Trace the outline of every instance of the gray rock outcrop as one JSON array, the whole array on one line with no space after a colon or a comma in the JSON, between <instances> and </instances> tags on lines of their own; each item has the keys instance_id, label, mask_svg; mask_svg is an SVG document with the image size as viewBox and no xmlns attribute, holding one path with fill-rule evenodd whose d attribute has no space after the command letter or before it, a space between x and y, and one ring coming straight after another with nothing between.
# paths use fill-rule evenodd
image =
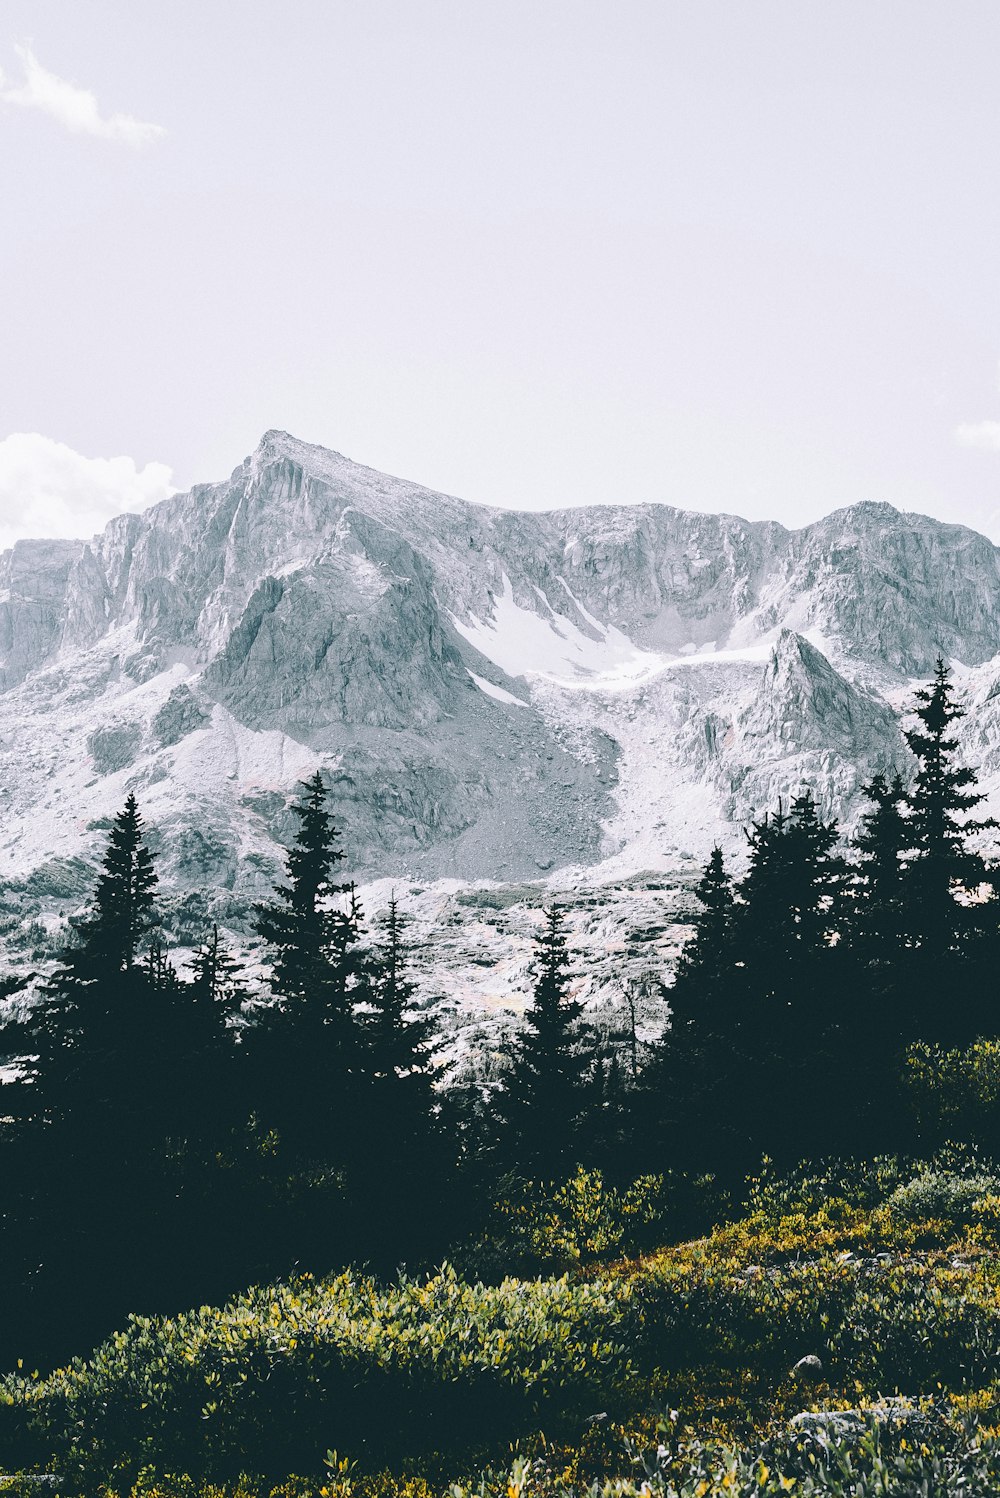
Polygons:
<instances>
[{"instance_id":1,"label":"gray rock outcrop","mask_svg":"<svg viewBox=\"0 0 1000 1498\"><path fill-rule=\"evenodd\" d=\"M1000 783L1000 550L976 533L876 504L857 504L800 530L648 504L526 514L479 507L378 473L277 431L225 480L174 496L141 515L121 516L90 542L22 542L0 559L0 878L24 884L35 869L92 860L108 818L133 789L158 835L167 878L183 893L209 883L233 902L257 894L278 865L290 790L318 765L328 776L352 871L361 879L462 880L623 879L642 869L687 869L718 840L739 850L745 821L809 785L826 813L852 824L870 774L908 764L898 719L915 677L926 676L939 652L960 663L958 687L973 710L962 726L963 744L997 801Z\"/></svg>"}]
</instances>

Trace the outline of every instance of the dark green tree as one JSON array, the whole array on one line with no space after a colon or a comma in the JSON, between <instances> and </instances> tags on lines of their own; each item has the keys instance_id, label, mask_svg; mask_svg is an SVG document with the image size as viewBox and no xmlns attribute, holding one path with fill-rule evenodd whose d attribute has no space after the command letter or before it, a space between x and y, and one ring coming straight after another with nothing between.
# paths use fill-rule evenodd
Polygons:
<instances>
[{"instance_id":1,"label":"dark green tree","mask_svg":"<svg viewBox=\"0 0 1000 1498\"><path fill-rule=\"evenodd\" d=\"M918 723L904 734L918 765L909 799L909 828L914 855L907 869L907 897L911 938L933 958L939 958L976 925L969 906L956 901L956 893L973 891L988 878L983 856L970 844L977 835L998 825L993 819L975 819L970 815L985 797L975 789L976 772L958 761L959 744L951 729L966 713L955 700L950 668L939 657L932 683L917 691L914 711Z\"/></svg>"},{"instance_id":2,"label":"dark green tree","mask_svg":"<svg viewBox=\"0 0 1000 1498\"><path fill-rule=\"evenodd\" d=\"M789 974L828 948L843 916L843 891L849 874L845 860L836 850L839 834L836 822L821 820L811 790L794 797L788 814L780 810L752 824L748 832L750 851L748 871L739 888L743 908L740 936L745 960L752 966L762 990L781 990Z\"/></svg>"},{"instance_id":3,"label":"dark green tree","mask_svg":"<svg viewBox=\"0 0 1000 1498\"><path fill-rule=\"evenodd\" d=\"M157 876L144 837L144 826L134 795L130 794L113 824L95 889L91 913L75 923L75 940L62 952L62 959L31 1016L35 1058L29 1072L30 1088L22 1092L31 1112L50 1118L89 1115L96 1109L145 1108L145 1075L153 1061L155 1028L149 999L156 986L153 973L163 965L162 946L155 940L151 950L161 954L144 965L138 960L140 943L153 927Z\"/></svg>"},{"instance_id":4,"label":"dark green tree","mask_svg":"<svg viewBox=\"0 0 1000 1498\"><path fill-rule=\"evenodd\" d=\"M64 953L64 966L56 979L74 983L92 983L109 976L133 970L144 938L152 928L158 878L144 836L144 825L134 794L129 793L122 811L114 819L95 889L91 913L75 925L77 939Z\"/></svg>"},{"instance_id":5,"label":"dark green tree","mask_svg":"<svg viewBox=\"0 0 1000 1498\"><path fill-rule=\"evenodd\" d=\"M301 786L301 798L291 809L299 824L295 839L286 856L287 882L277 887L274 901L255 906L255 928L272 949L271 986L282 1012L288 1012L299 1006L315 1010L324 1009L333 1001L331 986L342 973L343 963L338 960L357 940L356 914L343 911L341 897L351 893L351 885L336 882L332 875L345 856L337 844L333 819L327 808L327 792L319 770Z\"/></svg>"},{"instance_id":6,"label":"dark green tree","mask_svg":"<svg viewBox=\"0 0 1000 1498\"><path fill-rule=\"evenodd\" d=\"M685 1029L696 1022L705 1033L729 1034L734 1024L739 1024L739 1008L732 1003L738 986L734 981L734 940L737 912L733 882L726 868L722 848L715 846L695 891L700 907L695 916L693 930L682 950L676 969L674 985L669 991L672 1043L678 1044Z\"/></svg>"},{"instance_id":7,"label":"dark green tree","mask_svg":"<svg viewBox=\"0 0 1000 1498\"><path fill-rule=\"evenodd\" d=\"M149 1296L151 1285L168 1286L160 1248L169 1233L170 1196L164 1185L169 1136L179 1137L186 1125L186 1090L172 1063L178 1052L172 1022L180 987L154 926L155 873L135 799L131 794L112 826L89 913L75 924L75 937L28 1017L32 1056L16 1091L23 1152L39 1181L25 1208L25 1218L33 1224L34 1267L25 1288L25 1304L41 1323L53 1323L45 1304L58 1308L65 1325L85 1338L91 1317L120 1315ZM79 1298L79 1284L87 1284L87 1298ZM152 938L146 956L141 948L146 937Z\"/></svg>"},{"instance_id":8,"label":"dark green tree","mask_svg":"<svg viewBox=\"0 0 1000 1498\"><path fill-rule=\"evenodd\" d=\"M672 1020L646 1077L644 1090L655 1095L648 1116L659 1120L657 1131L638 1118L636 1132L666 1150L671 1139L684 1163L704 1168L746 1169L765 1151L778 1158L808 1145L811 1125L820 1148L835 1147L828 1110L816 1111L830 1072L830 1057L840 1054L846 1029L844 1013L843 899L848 870L838 850L837 824L821 819L811 792L795 796L788 813L781 806L748 829L749 863L746 874L734 890L719 852L713 853L698 891L702 907L669 994ZM788 1128L789 1116L796 1116L794 1139Z\"/></svg>"},{"instance_id":9,"label":"dark green tree","mask_svg":"<svg viewBox=\"0 0 1000 1498\"><path fill-rule=\"evenodd\" d=\"M192 975L191 984L195 994L212 1004L221 1006L228 1018L238 1013L242 1005L249 996L249 991L243 977L241 965L227 948L220 935L218 925L213 923L211 930L203 942L195 951L187 966Z\"/></svg>"},{"instance_id":10,"label":"dark green tree","mask_svg":"<svg viewBox=\"0 0 1000 1498\"><path fill-rule=\"evenodd\" d=\"M401 1216L405 1221L412 1252L442 1249L441 1226L455 1160L434 1088L435 1027L426 1014L415 1010L416 987L410 976L403 918L393 893L375 945L368 955L364 1007L359 1016L362 1032L362 1069L353 1121L355 1144L351 1182L352 1213L365 1230L362 1246L368 1261L391 1270L397 1267L394 1244Z\"/></svg>"},{"instance_id":11,"label":"dark green tree","mask_svg":"<svg viewBox=\"0 0 1000 1498\"><path fill-rule=\"evenodd\" d=\"M272 950L271 988L275 1000L243 1035L258 1120L268 1130L276 1130L288 1175L308 1184L300 1203L318 1237L330 1228L329 1219L310 1205L329 1183L332 1205L363 1144L355 1122L365 1085L365 1042L357 1012L368 997L369 962L361 940L361 912L353 885L335 880L335 871L343 861L321 773L317 771L301 788L300 799L291 807L299 826L286 858L286 881L275 890L275 900L255 907L256 929ZM288 1212L289 1229L295 1231L294 1213ZM307 1228L300 1221L300 1236L304 1242Z\"/></svg>"},{"instance_id":12,"label":"dark green tree","mask_svg":"<svg viewBox=\"0 0 1000 1498\"><path fill-rule=\"evenodd\" d=\"M415 986L408 974L403 936L403 922L394 893L390 899L384 924L383 939L371 965L367 997L367 1011L362 1020L366 1042L366 1070L383 1098L394 1093L421 1099L421 1110L429 1106L434 1027L428 1017L413 1013Z\"/></svg>"},{"instance_id":13,"label":"dark green tree","mask_svg":"<svg viewBox=\"0 0 1000 1498\"><path fill-rule=\"evenodd\" d=\"M692 923L693 928L681 952L672 984L662 989L670 1010L668 1025L653 1050L632 1098L634 1152L652 1169L705 1166L730 1147L726 1139L733 1125L732 1113L744 1060L741 1050L742 1027L748 1010L744 965L738 958L737 939L741 909L720 847L715 846L695 890L699 905Z\"/></svg>"},{"instance_id":14,"label":"dark green tree","mask_svg":"<svg viewBox=\"0 0 1000 1498\"><path fill-rule=\"evenodd\" d=\"M570 960L562 910L553 906L546 914L531 970L533 989L523 1028L513 1048L512 1064L499 1104L508 1129L508 1146L514 1165L523 1174L549 1179L565 1177L575 1165L586 1085L586 1069L581 1067L579 1024L583 1006L571 996Z\"/></svg>"},{"instance_id":15,"label":"dark green tree","mask_svg":"<svg viewBox=\"0 0 1000 1498\"><path fill-rule=\"evenodd\" d=\"M899 771L890 777L878 772L862 791L872 807L862 818L852 846L858 855L853 892L851 929L854 941L861 947L864 962L882 967L898 962L906 938L905 855L912 846L913 835L909 819L903 809L907 803L907 791Z\"/></svg>"}]
</instances>

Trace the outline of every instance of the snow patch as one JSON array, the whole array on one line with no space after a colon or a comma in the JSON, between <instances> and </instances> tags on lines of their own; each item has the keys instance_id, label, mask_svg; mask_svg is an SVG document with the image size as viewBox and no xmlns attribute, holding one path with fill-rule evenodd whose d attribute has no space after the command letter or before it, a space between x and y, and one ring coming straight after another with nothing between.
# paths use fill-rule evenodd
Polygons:
<instances>
[{"instance_id":1,"label":"snow patch","mask_svg":"<svg viewBox=\"0 0 1000 1498\"><path fill-rule=\"evenodd\" d=\"M549 620L515 602L511 579L503 572L502 594L493 598L493 618L485 622L472 613L467 623L451 615L455 628L475 648L511 676L540 676L565 686L607 689L630 686L660 669L669 662L669 657L639 648L613 625L603 625L573 599L583 618L596 632L598 639L585 634L572 621L553 612Z\"/></svg>"},{"instance_id":2,"label":"snow patch","mask_svg":"<svg viewBox=\"0 0 1000 1498\"><path fill-rule=\"evenodd\" d=\"M500 687L479 676L470 670L469 675L478 688L491 698L501 703L522 708L530 708L529 704Z\"/></svg>"}]
</instances>

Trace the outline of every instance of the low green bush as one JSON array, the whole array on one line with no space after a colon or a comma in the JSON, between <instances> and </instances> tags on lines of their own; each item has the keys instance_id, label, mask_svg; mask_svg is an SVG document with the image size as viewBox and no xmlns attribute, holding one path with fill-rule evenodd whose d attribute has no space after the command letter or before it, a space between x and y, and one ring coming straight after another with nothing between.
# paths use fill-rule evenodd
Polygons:
<instances>
[{"instance_id":1,"label":"low green bush","mask_svg":"<svg viewBox=\"0 0 1000 1498\"><path fill-rule=\"evenodd\" d=\"M976 1219L976 1205L983 1199L1000 1195L1000 1181L996 1176L985 1174L960 1175L941 1170L927 1169L895 1189L888 1201L889 1212L906 1222L941 1222L953 1227L970 1226Z\"/></svg>"},{"instance_id":2,"label":"low green bush","mask_svg":"<svg viewBox=\"0 0 1000 1498\"><path fill-rule=\"evenodd\" d=\"M15 1466L33 1464L106 1480L129 1476L147 1464L198 1472L307 1470L330 1444L347 1444L354 1454L392 1460L445 1443L452 1447L511 1438L542 1414L557 1425L564 1412L600 1403L629 1372L628 1354L618 1339L630 1293L628 1285L571 1284L565 1279L488 1286L465 1283L449 1267L423 1281L404 1279L388 1290L348 1272L320 1284L309 1279L252 1292L221 1309L203 1308L175 1318L133 1318L86 1362L78 1360L47 1378L8 1378L0 1388L0 1457Z\"/></svg>"},{"instance_id":3,"label":"low green bush","mask_svg":"<svg viewBox=\"0 0 1000 1498\"><path fill-rule=\"evenodd\" d=\"M477 1463L520 1442L536 1483L532 1433L590 1455L559 1470L581 1495L602 1467L588 1419L606 1412L609 1429L637 1430L651 1404L681 1397L696 1421L728 1424L729 1437L766 1425L804 1396L788 1378L793 1364L809 1353L822 1360L823 1395L855 1401L895 1390L915 1396L992 1387L1000 1354L1000 1279L995 1252L1000 1231L996 1194L978 1199L971 1231L959 1239L941 1217L939 1196L913 1205L913 1222L883 1203L866 1209L854 1203L883 1195L894 1175L879 1168L880 1186L845 1183L846 1195L824 1199L810 1177L762 1186L752 1214L695 1242L621 1260L614 1215L606 1242L612 1262L557 1278L504 1279L498 1285L465 1278L452 1268L386 1286L354 1272L257 1289L225 1305L165 1318L134 1317L92 1355L45 1377L19 1375L0 1381L0 1464L58 1472L75 1490L94 1493L102 1481L127 1494L142 1470L191 1472L200 1480L234 1480L241 1471L261 1472L273 1484L289 1472L318 1472L324 1450L336 1448L346 1466L324 1479L382 1497L370 1474L416 1462L415 1474L478 1471ZM564 1200L583 1200L588 1233L600 1226L603 1183L574 1179ZM983 1182L959 1160L944 1190L963 1203ZM889 1203L929 1171L891 1185Z\"/></svg>"},{"instance_id":4,"label":"low green bush","mask_svg":"<svg viewBox=\"0 0 1000 1498\"><path fill-rule=\"evenodd\" d=\"M455 1258L464 1272L489 1280L508 1275L557 1275L578 1270L592 1264L636 1256L709 1227L723 1204L713 1179L670 1173L643 1176L621 1187L611 1184L600 1170L579 1169L566 1182L558 1184L507 1179L492 1206L488 1229L473 1243L462 1249Z\"/></svg>"},{"instance_id":5,"label":"low green bush","mask_svg":"<svg viewBox=\"0 0 1000 1498\"><path fill-rule=\"evenodd\" d=\"M656 1445L630 1447L627 1464L631 1471L619 1477L582 1483L564 1478L542 1459L532 1462L518 1458L506 1472L489 1474L471 1485L452 1484L449 1498L776 1498L791 1493L796 1498L951 1498L994 1498L1000 1484L1000 1440L985 1435L973 1424L953 1429L942 1421L931 1422L915 1437L909 1425L888 1423L869 1413L851 1435L786 1434L741 1448L715 1442L678 1439L670 1420L662 1427Z\"/></svg>"}]
</instances>

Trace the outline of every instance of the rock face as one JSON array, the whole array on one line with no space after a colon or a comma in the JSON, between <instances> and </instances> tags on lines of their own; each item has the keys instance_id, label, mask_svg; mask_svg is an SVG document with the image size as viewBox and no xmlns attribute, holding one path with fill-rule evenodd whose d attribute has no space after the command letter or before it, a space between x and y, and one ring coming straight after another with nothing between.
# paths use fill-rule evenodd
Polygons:
<instances>
[{"instance_id":1,"label":"rock face","mask_svg":"<svg viewBox=\"0 0 1000 1498\"><path fill-rule=\"evenodd\" d=\"M969 756L1000 787L1000 551L976 533L876 504L858 504L801 530L650 505L523 513L482 508L389 477L272 431L228 480L173 497L140 516L121 516L90 542L23 542L0 558L0 879L9 893L39 888L77 889L111 816L134 789L160 848L161 869L184 900L209 886L216 910L250 900L272 881L290 827L286 802L297 781L320 765L328 776L353 872L362 880L553 880L578 886L691 867L717 839L738 849L746 820L810 784L826 812L849 824L859 812L859 788L873 772L907 764L897 716L915 678L927 677L939 652L954 663L973 711L963 725Z\"/></svg>"}]
</instances>

